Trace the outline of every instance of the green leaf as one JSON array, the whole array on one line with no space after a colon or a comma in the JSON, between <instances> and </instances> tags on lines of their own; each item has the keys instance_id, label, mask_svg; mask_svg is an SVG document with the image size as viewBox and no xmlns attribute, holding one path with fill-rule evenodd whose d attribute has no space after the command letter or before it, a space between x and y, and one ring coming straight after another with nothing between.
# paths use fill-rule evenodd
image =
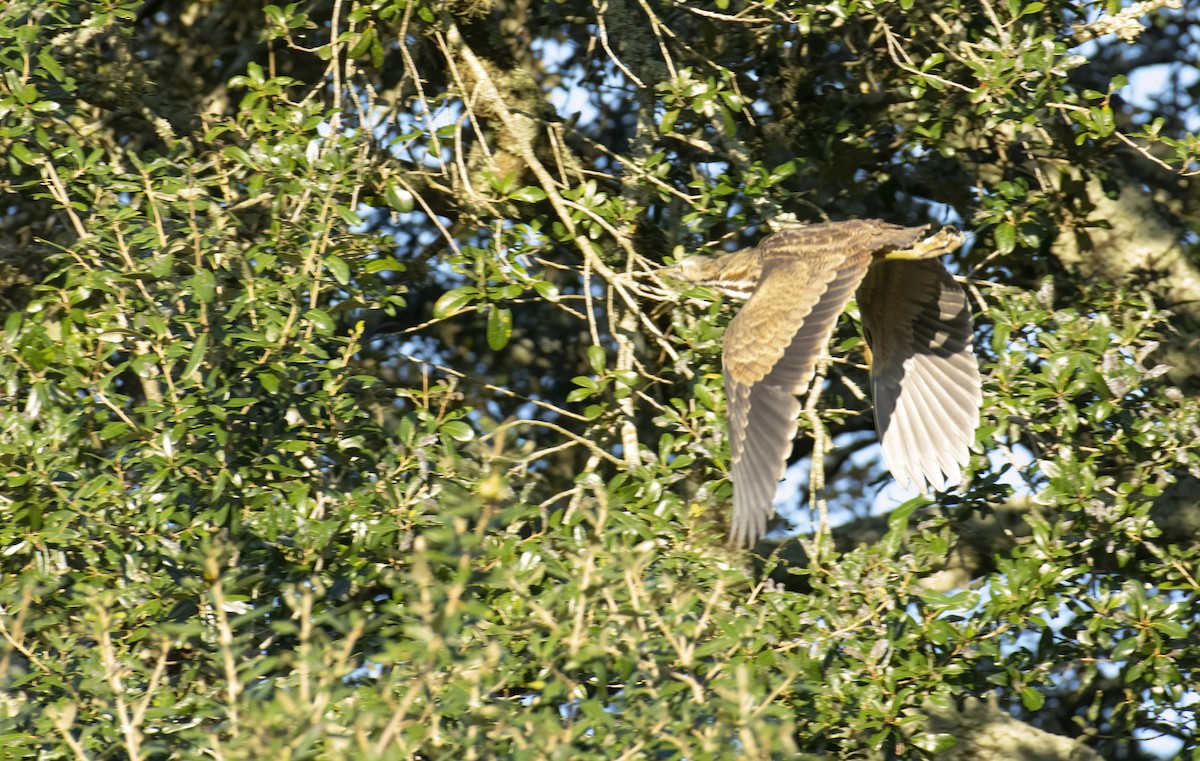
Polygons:
<instances>
[{"instance_id":1,"label":"green leaf","mask_svg":"<svg viewBox=\"0 0 1200 761\"><path fill-rule=\"evenodd\" d=\"M36 154L29 150L23 143L15 142L10 145L9 149L11 153L17 160L26 165L34 165L41 159L40 154Z\"/></svg>"},{"instance_id":2,"label":"green leaf","mask_svg":"<svg viewBox=\"0 0 1200 761\"><path fill-rule=\"evenodd\" d=\"M444 319L461 311L472 301L479 296L478 289L472 286L465 286L448 291L441 296L434 305L433 314L435 318Z\"/></svg>"},{"instance_id":3,"label":"green leaf","mask_svg":"<svg viewBox=\"0 0 1200 761\"><path fill-rule=\"evenodd\" d=\"M587 356L591 369L598 375L604 374L606 365L606 352L603 347L595 345L590 345L587 349Z\"/></svg>"},{"instance_id":4,"label":"green leaf","mask_svg":"<svg viewBox=\"0 0 1200 761\"><path fill-rule=\"evenodd\" d=\"M510 199L528 203L535 203L546 199L547 195L542 188L534 186L525 186L508 195Z\"/></svg>"},{"instance_id":5,"label":"green leaf","mask_svg":"<svg viewBox=\"0 0 1200 761\"><path fill-rule=\"evenodd\" d=\"M672 109L665 112L660 123L659 130L660 134L667 134L673 132L675 123L679 115L679 111L676 109Z\"/></svg>"},{"instance_id":6,"label":"green leaf","mask_svg":"<svg viewBox=\"0 0 1200 761\"><path fill-rule=\"evenodd\" d=\"M498 351L506 346L511 336L512 330L512 315L510 309L492 305L488 313L486 336L489 347L494 351Z\"/></svg>"},{"instance_id":7,"label":"green leaf","mask_svg":"<svg viewBox=\"0 0 1200 761\"><path fill-rule=\"evenodd\" d=\"M190 280L190 287L197 300L201 303L207 304L212 302L215 296L216 284L216 280L214 274L208 270L199 270Z\"/></svg>"},{"instance_id":8,"label":"green leaf","mask_svg":"<svg viewBox=\"0 0 1200 761\"><path fill-rule=\"evenodd\" d=\"M345 261L336 255L331 255L326 258L324 263L339 284L344 286L349 284L350 280L350 272L349 267Z\"/></svg>"},{"instance_id":9,"label":"green leaf","mask_svg":"<svg viewBox=\"0 0 1200 761\"><path fill-rule=\"evenodd\" d=\"M323 334L329 334L333 333L336 327L336 323L330 315L323 310L314 308L307 311L305 317L310 322Z\"/></svg>"},{"instance_id":10,"label":"green leaf","mask_svg":"<svg viewBox=\"0 0 1200 761\"><path fill-rule=\"evenodd\" d=\"M596 380L587 376L575 376L572 380L572 382L581 387L585 388L594 392L595 391L599 390L600 386Z\"/></svg>"},{"instance_id":11,"label":"green leaf","mask_svg":"<svg viewBox=\"0 0 1200 761\"><path fill-rule=\"evenodd\" d=\"M368 28L360 35L348 52L350 58L358 58L365 54L370 48L375 39L375 32L373 28Z\"/></svg>"},{"instance_id":12,"label":"green leaf","mask_svg":"<svg viewBox=\"0 0 1200 761\"><path fill-rule=\"evenodd\" d=\"M591 389L578 388L568 392L566 399L569 403L575 403L590 398L594 393Z\"/></svg>"},{"instance_id":13,"label":"green leaf","mask_svg":"<svg viewBox=\"0 0 1200 761\"><path fill-rule=\"evenodd\" d=\"M771 171L772 180L777 182L792 176L797 172L798 160L794 159L778 165Z\"/></svg>"},{"instance_id":14,"label":"green leaf","mask_svg":"<svg viewBox=\"0 0 1200 761\"><path fill-rule=\"evenodd\" d=\"M443 424L441 431L455 440L462 442L471 441L474 437L474 431L467 423L460 420L453 420Z\"/></svg>"},{"instance_id":15,"label":"green leaf","mask_svg":"<svg viewBox=\"0 0 1200 761\"><path fill-rule=\"evenodd\" d=\"M346 206L339 204L335 204L333 208L338 214L341 219L349 226L354 226L362 224L363 220L354 210Z\"/></svg>"},{"instance_id":16,"label":"green leaf","mask_svg":"<svg viewBox=\"0 0 1200 761\"><path fill-rule=\"evenodd\" d=\"M1119 641L1111 653L1110 657L1114 660L1123 660L1138 650L1139 643L1136 637L1130 636Z\"/></svg>"},{"instance_id":17,"label":"green leaf","mask_svg":"<svg viewBox=\"0 0 1200 761\"><path fill-rule=\"evenodd\" d=\"M1166 619L1156 619L1152 624L1153 628L1169 637L1182 640L1188 636L1188 628L1178 621Z\"/></svg>"},{"instance_id":18,"label":"green leaf","mask_svg":"<svg viewBox=\"0 0 1200 761\"><path fill-rule=\"evenodd\" d=\"M568 393L567 398L568 402L577 402L589 398L599 392L600 388L600 384L594 379L587 376L575 376L571 381L581 388L575 389Z\"/></svg>"},{"instance_id":19,"label":"green leaf","mask_svg":"<svg viewBox=\"0 0 1200 761\"><path fill-rule=\"evenodd\" d=\"M636 386L642 377L636 371L632 370L615 370L612 374L617 381L623 385L630 387Z\"/></svg>"},{"instance_id":20,"label":"green leaf","mask_svg":"<svg viewBox=\"0 0 1200 761\"><path fill-rule=\"evenodd\" d=\"M1006 222L1000 224L995 228L994 237L998 252L1002 254L1009 254L1015 249L1016 229L1012 224Z\"/></svg>"},{"instance_id":21,"label":"green leaf","mask_svg":"<svg viewBox=\"0 0 1200 761\"><path fill-rule=\"evenodd\" d=\"M921 495L907 501L893 510L888 517L888 531L882 540L884 545L894 549L898 548L908 530L909 518L918 507L928 504L929 500Z\"/></svg>"},{"instance_id":22,"label":"green leaf","mask_svg":"<svg viewBox=\"0 0 1200 761\"><path fill-rule=\"evenodd\" d=\"M195 373L200 364L204 359L207 350L208 342L208 333L201 333L195 341L189 356L189 360L180 374L180 379L188 379Z\"/></svg>"},{"instance_id":23,"label":"green leaf","mask_svg":"<svg viewBox=\"0 0 1200 761\"><path fill-rule=\"evenodd\" d=\"M413 211L415 199L411 192L394 184L389 184L385 189L385 196L391 208L400 213L408 213Z\"/></svg>"},{"instance_id":24,"label":"green leaf","mask_svg":"<svg viewBox=\"0 0 1200 761\"><path fill-rule=\"evenodd\" d=\"M1033 711L1038 711L1044 706L1046 698L1042 692L1032 687L1026 687L1020 688L1019 693L1022 703L1026 710Z\"/></svg>"},{"instance_id":25,"label":"green leaf","mask_svg":"<svg viewBox=\"0 0 1200 761\"><path fill-rule=\"evenodd\" d=\"M390 255L386 255L378 259L374 259L366 262L364 269L369 274L373 274L384 271L391 271L402 272L407 270L407 266Z\"/></svg>"},{"instance_id":26,"label":"green leaf","mask_svg":"<svg viewBox=\"0 0 1200 761\"><path fill-rule=\"evenodd\" d=\"M64 81L66 77L63 67L59 63L50 53L49 47L38 52L38 62L50 77L60 82Z\"/></svg>"}]
</instances>

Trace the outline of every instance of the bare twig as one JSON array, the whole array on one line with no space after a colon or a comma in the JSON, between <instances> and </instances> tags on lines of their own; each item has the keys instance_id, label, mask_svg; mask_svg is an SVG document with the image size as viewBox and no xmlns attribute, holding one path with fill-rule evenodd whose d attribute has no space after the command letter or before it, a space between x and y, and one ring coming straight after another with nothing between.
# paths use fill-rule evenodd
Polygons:
<instances>
[{"instance_id":1,"label":"bare twig","mask_svg":"<svg viewBox=\"0 0 1200 761\"><path fill-rule=\"evenodd\" d=\"M591 422L591 419L549 403L522 395L505 388L480 380L449 367L401 353L397 353L396 356L411 362L432 368L438 371L459 379L464 380L488 390L530 403L561 415L584 422Z\"/></svg>"}]
</instances>

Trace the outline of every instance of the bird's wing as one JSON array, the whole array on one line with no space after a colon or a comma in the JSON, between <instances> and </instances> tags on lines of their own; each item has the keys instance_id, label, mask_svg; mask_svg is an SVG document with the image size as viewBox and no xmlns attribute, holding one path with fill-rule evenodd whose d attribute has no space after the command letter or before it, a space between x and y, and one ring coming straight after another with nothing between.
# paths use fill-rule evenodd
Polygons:
<instances>
[{"instance_id":1,"label":"bird's wing","mask_svg":"<svg viewBox=\"0 0 1200 761\"><path fill-rule=\"evenodd\" d=\"M966 295L937 258L923 261L885 260L874 263L863 282L858 295L864 330L872 353L871 382L877 427L887 466L900 483L914 482L922 489L926 482L938 490L957 481L967 463L982 403L980 372L973 352L971 317Z\"/></svg>"},{"instance_id":2,"label":"bird's wing","mask_svg":"<svg viewBox=\"0 0 1200 761\"><path fill-rule=\"evenodd\" d=\"M778 259L764 257L764 269L757 289L731 323L724 337L723 357L729 421L734 510L729 532L732 545L748 546L763 534L773 510L773 498L795 435L800 404L795 394L804 393L814 374L815 366L843 308L867 271L871 258L871 250L831 241L825 245L808 246L801 255Z\"/></svg>"}]
</instances>

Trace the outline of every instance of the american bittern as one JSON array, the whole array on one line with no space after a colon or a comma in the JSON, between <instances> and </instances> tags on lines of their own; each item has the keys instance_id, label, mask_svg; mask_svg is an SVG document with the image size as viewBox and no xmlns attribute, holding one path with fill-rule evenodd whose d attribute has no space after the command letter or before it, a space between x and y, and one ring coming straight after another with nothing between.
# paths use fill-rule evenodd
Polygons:
<instances>
[{"instance_id":1,"label":"american bittern","mask_svg":"<svg viewBox=\"0 0 1200 761\"><path fill-rule=\"evenodd\" d=\"M724 377L728 406L734 506L729 539L735 545L752 545L766 530L778 481L783 476L800 409L799 394L805 393L837 320L856 288L871 361L870 377L876 425L887 465L897 480L940 489L957 481L968 460L981 405L981 381L972 346L971 317L966 295L937 258L959 246L962 236L946 229L922 241L926 227L903 227L876 220L857 220L790 228L767 236L756 247L714 258L693 255L662 271L663 275L710 286L735 297L749 299L728 326L723 342Z\"/></svg>"}]
</instances>

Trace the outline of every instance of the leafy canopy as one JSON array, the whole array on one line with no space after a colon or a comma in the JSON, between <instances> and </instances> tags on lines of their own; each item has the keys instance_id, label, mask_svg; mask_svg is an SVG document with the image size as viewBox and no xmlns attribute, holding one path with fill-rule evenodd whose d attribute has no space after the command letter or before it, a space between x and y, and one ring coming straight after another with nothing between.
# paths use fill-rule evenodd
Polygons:
<instances>
[{"instance_id":1,"label":"leafy canopy","mask_svg":"<svg viewBox=\"0 0 1200 761\"><path fill-rule=\"evenodd\" d=\"M947 720L967 698L989 696L1045 749L1052 733L1077 739L1106 757L1196 753L1198 478L1195 246L1195 89L1181 78L1149 109L1130 101L1125 78L1172 55L1194 69L1193 8L1085 2L561 2L346 0L286 4L13 0L0 9L0 276L4 327L0 342L0 748L41 758L521 758L869 756L919 758L972 740ZM805 411L789 516L829 516L823 529L750 558L723 548L729 489L718 341L731 310L703 288L676 295L648 273L673 257L752 244L774 217L879 217L902 223L953 222L974 234L956 264L974 301L986 399L970 481L950 494L890 502L874 441L858 325L844 320Z\"/></svg>"}]
</instances>

